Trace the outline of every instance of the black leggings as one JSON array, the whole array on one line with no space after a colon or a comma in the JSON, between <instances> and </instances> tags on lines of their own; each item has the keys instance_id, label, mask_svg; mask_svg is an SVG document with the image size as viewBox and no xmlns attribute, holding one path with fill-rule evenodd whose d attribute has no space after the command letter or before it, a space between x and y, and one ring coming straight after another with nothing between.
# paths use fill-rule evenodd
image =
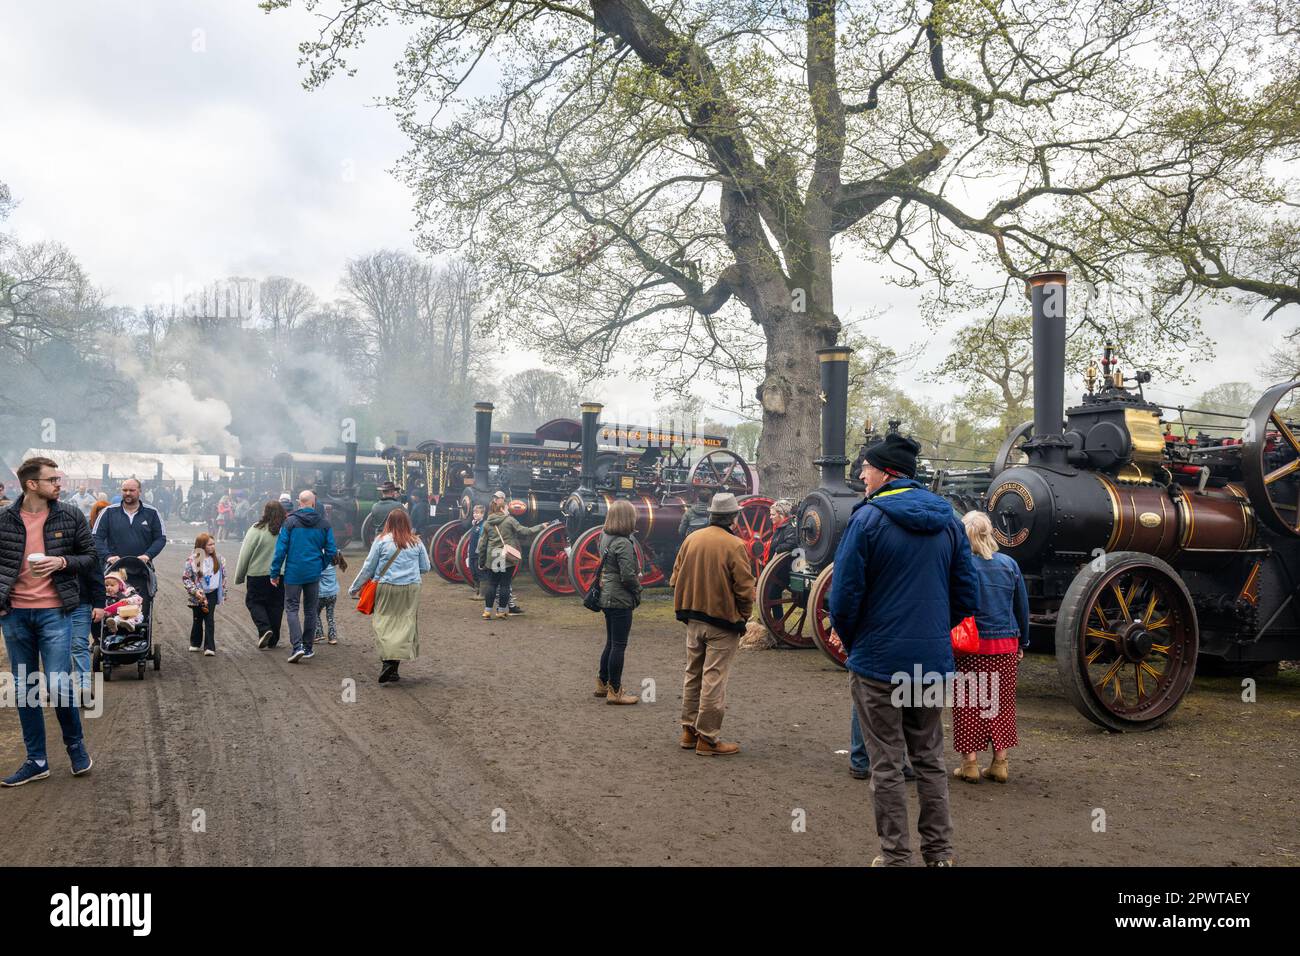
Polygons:
<instances>
[{"instance_id":1,"label":"black leggings","mask_svg":"<svg viewBox=\"0 0 1300 956\"><path fill-rule=\"evenodd\" d=\"M606 608L603 612L605 620L607 636L605 646L601 656L599 675L599 679L621 689L625 652L630 634L633 612L631 608Z\"/></svg>"},{"instance_id":2,"label":"black leggings","mask_svg":"<svg viewBox=\"0 0 1300 956\"><path fill-rule=\"evenodd\" d=\"M486 610L491 610L494 605L504 612L509 608L511 589L512 569L498 572L489 568L482 573L482 591Z\"/></svg>"},{"instance_id":3,"label":"black leggings","mask_svg":"<svg viewBox=\"0 0 1300 956\"><path fill-rule=\"evenodd\" d=\"M217 591L207 592L208 603L206 608L191 606L193 620L190 637L190 643L192 647L202 646L206 649L215 650L215 610L217 606L218 595Z\"/></svg>"}]
</instances>

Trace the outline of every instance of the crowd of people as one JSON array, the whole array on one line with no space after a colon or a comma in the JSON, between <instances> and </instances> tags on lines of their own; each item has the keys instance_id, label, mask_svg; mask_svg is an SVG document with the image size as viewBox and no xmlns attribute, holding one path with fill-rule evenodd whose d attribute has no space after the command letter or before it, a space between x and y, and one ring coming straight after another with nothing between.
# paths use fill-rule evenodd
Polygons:
<instances>
[{"instance_id":1,"label":"crowd of people","mask_svg":"<svg viewBox=\"0 0 1300 956\"><path fill-rule=\"evenodd\" d=\"M1015 694L1017 666L1029 637L1028 600L1018 565L999 551L987 516L977 512L958 518L948 503L915 480L919 445L895 433L865 450L860 476L865 488L838 545L828 608L831 628L845 650L850 692L850 773L870 783L881 852L872 865L907 865L912 859L905 787L909 779L917 784L921 854L927 866L953 865L942 706L953 706L953 746L962 759L952 777L967 783L1009 781L1008 751L1017 745ZM140 482L128 478L112 500L83 488L63 502L57 463L37 457L19 466L19 499L0 510L0 622L17 686L25 689L45 671L74 775L90 770L73 688L89 690L91 629L98 622L106 633L131 635L148 617L130 571L150 567L167 543L163 509L143 500ZM338 643L334 610L346 565L314 493L305 489L294 503L286 493L262 505L259 519L245 530L240 523L250 510L233 491L217 501L214 531L198 534L181 576L193 617L189 650L216 656L216 610L224 603L228 570L216 547L233 533L244 538L233 574L263 649L278 647L287 616L291 664L312 659L319 642ZM739 743L722 739L728 682L754 606L756 583L749 550L732 528L741 507L732 493L695 501L682 520L683 539L670 576L675 615L686 627L680 746L705 757L739 754ZM383 684L399 681L401 664L419 657L418 611L421 579L430 569L429 556L393 486L386 486L370 520L381 527L347 592L370 612ZM594 695L615 706L638 703L622 679L635 613L643 598L633 534L637 516L630 501L612 501L599 540L598 606L606 624ZM476 507L471 523L470 570L480 587L484 619L499 620L517 612L510 583L528 538L546 525L523 526L502 491L484 509ZM41 709L19 708L27 759L2 785L17 786L49 775ZM931 695L921 686L899 696L900 677L944 683L955 673L995 689L992 700ZM796 503L784 498L773 503L773 554L797 547ZM952 629L968 618L978 631L978 644L954 655ZM979 753L992 749L992 761L980 769Z\"/></svg>"},{"instance_id":2,"label":"crowd of people","mask_svg":"<svg viewBox=\"0 0 1300 956\"><path fill-rule=\"evenodd\" d=\"M872 866L909 865L912 857L905 785L913 779L917 787L922 858L927 866L950 866L954 863L942 716L944 705L952 705L954 746L962 761L952 776L966 783L1009 781L1007 751L1017 744L1015 694L1017 665L1029 640L1028 599L1018 565L998 550L988 518L980 512L958 518L948 502L916 481L918 443L892 434L866 449L859 477L866 488L837 547L828 608L832 632L846 650L851 708L850 774L869 781L881 851ZM670 579L676 616L687 627L680 746L707 757L739 754L739 743L722 739L729 678L754 605L756 584L748 549L731 530L740 509L734 495L722 493L692 506L682 520L683 539ZM630 535L634 518L631 503L616 501L609 508L601 541L600 602L605 615L606 639L599 663L595 694L614 704L634 703L637 698L623 692L622 673L634 611L641 599ZM773 554L797 548L796 503L783 498L772 505ZM953 630L967 619L977 628L978 644L954 655ZM978 768L979 754L992 748L989 766ZM991 696L961 692L977 686L991 688Z\"/></svg>"}]
</instances>

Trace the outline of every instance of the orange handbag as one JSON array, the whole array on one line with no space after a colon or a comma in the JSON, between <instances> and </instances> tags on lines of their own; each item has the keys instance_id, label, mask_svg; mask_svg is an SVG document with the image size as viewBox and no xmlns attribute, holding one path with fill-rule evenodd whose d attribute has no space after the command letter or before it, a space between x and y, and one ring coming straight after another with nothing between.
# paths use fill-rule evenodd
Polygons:
<instances>
[{"instance_id":1,"label":"orange handbag","mask_svg":"<svg viewBox=\"0 0 1300 956\"><path fill-rule=\"evenodd\" d=\"M366 581L359 592L356 608L357 612L364 615L369 615L373 613L377 591L377 579L383 576L389 569L402 549L397 549L394 554L388 561L378 575Z\"/></svg>"},{"instance_id":2,"label":"orange handbag","mask_svg":"<svg viewBox=\"0 0 1300 956\"><path fill-rule=\"evenodd\" d=\"M967 617L951 630L951 639L954 652L972 654L978 652L980 638L974 617Z\"/></svg>"}]
</instances>

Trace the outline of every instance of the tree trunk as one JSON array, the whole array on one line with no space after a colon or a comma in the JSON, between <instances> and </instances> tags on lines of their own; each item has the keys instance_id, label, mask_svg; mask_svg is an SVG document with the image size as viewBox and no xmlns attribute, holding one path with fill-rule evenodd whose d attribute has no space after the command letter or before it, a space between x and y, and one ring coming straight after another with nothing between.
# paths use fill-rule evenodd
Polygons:
<instances>
[{"instance_id":1,"label":"tree trunk","mask_svg":"<svg viewBox=\"0 0 1300 956\"><path fill-rule=\"evenodd\" d=\"M835 336L823 332L803 314L787 312L765 324L767 336L766 378L757 392L763 408L763 424L758 446L758 468L761 492L770 496L800 498L818 485L818 472L812 461L820 455L820 427L822 403L817 349L835 345Z\"/></svg>"}]
</instances>

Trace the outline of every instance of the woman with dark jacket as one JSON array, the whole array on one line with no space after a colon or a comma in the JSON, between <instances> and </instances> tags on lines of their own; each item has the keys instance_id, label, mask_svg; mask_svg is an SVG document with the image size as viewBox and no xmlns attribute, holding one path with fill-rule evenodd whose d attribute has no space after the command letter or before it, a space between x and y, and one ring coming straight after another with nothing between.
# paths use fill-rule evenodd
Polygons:
<instances>
[{"instance_id":1,"label":"woman with dark jacket","mask_svg":"<svg viewBox=\"0 0 1300 956\"><path fill-rule=\"evenodd\" d=\"M1002 784L1008 781L1007 751L1018 744L1015 698L1017 667L1029 642L1029 610L1026 587L1017 563L1005 554L999 554L990 520L984 512L968 512L962 519L970 542L973 562L980 584L979 610L975 616L980 645L974 654L957 653L955 659L957 697L953 709L953 744L964 760L953 775L967 783L978 783L982 777ZM994 752L992 764L980 772L976 756L991 745ZM996 691L996 698L991 700L990 691Z\"/></svg>"},{"instance_id":2,"label":"woman with dark jacket","mask_svg":"<svg viewBox=\"0 0 1300 956\"><path fill-rule=\"evenodd\" d=\"M624 657L632 623L633 611L640 604L641 593L636 556L631 537L635 524L635 510L630 501L619 499L610 504L599 545L602 562L600 602L606 624L606 642L601 655L595 697L605 697L607 705L635 705L639 699L636 695L622 693L622 678Z\"/></svg>"},{"instance_id":3,"label":"woman with dark jacket","mask_svg":"<svg viewBox=\"0 0 1300 956\"><path fill-rule=\"evenodd\" d=\"M783 552L792 552L799 546L798 527L793 515L795 504L791 499L782 498L775 501L770 508L769 513L773 526L770 549L770 555L774 556Z\"/></svg>"}]
</instances>

